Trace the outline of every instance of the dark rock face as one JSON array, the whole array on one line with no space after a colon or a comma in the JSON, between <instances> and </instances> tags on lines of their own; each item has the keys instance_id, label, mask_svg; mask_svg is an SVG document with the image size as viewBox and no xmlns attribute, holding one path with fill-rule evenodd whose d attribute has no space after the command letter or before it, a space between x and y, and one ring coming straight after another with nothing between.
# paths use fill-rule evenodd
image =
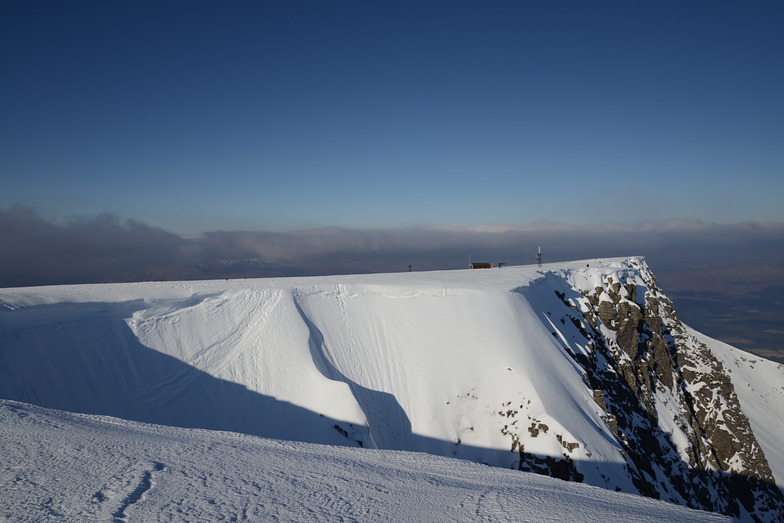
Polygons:
<instances>
[{"instance_id":1,"label":"dark rock face","mask_svg":"<svg viewBox=\"0 0 784 523\"><path fill-rule=\"evenodd\" d=\"M576 469L572 460L567 455L562 459L560 459L549 456L542 457L526 453L520 447L520 455L519 470L527 472L533 472L568 481L582 482L583 476Z\"/></svg>"},{"instance_id":2,"label":"dark rock face","mask_svg":"<svg viewBox=\"0 0 784 523\"><path fill-rule=\"evenodd\" d=\"M539 283L554 286L551 316L562 315L562 324L575 326L574 334L588 350L578 350L575 343L564 347L585 371L596 402L606 414L605 421L621 443L632 481L641 494L740 518L747 512L756 521L784 521L784 496L777 486L764 455L742 410L732 384L721 363L705 346L688 333L676 315L672 302L662 293L644 262L638 261L628 272L618 271L604 277L601 285L578 290L561 278L545 276ZM662 427L659 416L670 415L668 423L677 427L679 444ZM567 463L559 465L550 475L576 480L576 475L563 473ZM532 471L547 464L527 464Z\"/></svg>"}]
</instances>

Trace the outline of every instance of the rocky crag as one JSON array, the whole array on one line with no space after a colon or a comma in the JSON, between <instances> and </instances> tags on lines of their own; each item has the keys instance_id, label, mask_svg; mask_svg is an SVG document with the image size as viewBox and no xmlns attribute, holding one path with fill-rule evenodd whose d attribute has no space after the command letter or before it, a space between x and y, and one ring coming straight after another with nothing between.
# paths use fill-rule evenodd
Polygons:
<instances>
[{"instance_id":1,"label":"rocky crag","mask_svg":"<svg viewBox=\"0 0 784 523\"><path fill-rule=\"evenodd\" d=\"M672 303L663 293L643 260L632 259L628 270L587 279L571 274L547 273L523 292L545 298L543 312L549 324L557 326L553 334L583 371L586 382L593 390L594 399L605 413L604 419L620 442L631 481L641 494L695 508L758 521L784 521L784 496L777 486L765 456L740 405L732 383L721 363L703 344L690 334L678 318ZM519 468L580 482L581 476L569 456L571 450L566 442L562 460L544 459L529 455L513 441L512 447L520 452ZM529 428L532 435L548 428L533 423Z\"/></svg>"}]
</instances>

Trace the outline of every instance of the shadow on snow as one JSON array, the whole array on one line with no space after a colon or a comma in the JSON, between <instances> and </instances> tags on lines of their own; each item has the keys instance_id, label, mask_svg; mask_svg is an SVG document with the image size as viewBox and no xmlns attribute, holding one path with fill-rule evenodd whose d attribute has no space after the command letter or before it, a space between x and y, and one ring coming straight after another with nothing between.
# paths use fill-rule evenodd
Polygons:
<instances>
[{"instance_id":1,"label":"shadow on snow","mask_svg":"<svg viewBox=\"0 0 784 523\"><path fill-rule=\"evenodd\" d=\"M508 468L517 468L521 457L518 451L475 447L414 434L408 416L392 394L363 387L339 372L324 355L324 336L297 305L299 311L310 332L309 345L314 364L325 377L346 383L367 418L369 427L358 427L248 389L242 385L214 377L175 358L142 345L125 321L137 311L150 308L143 300L118 303L64 303L31 307L13 311L0 311L0 397L66 411L102 415L155 424L236 432L271 438L303 442L425 452ZM629 472L625 465L592 462L584 465L601 467L603 474L625 475ZM750 478L736 477L729 480L747 488Z\"/></svg>"}]
</instances>

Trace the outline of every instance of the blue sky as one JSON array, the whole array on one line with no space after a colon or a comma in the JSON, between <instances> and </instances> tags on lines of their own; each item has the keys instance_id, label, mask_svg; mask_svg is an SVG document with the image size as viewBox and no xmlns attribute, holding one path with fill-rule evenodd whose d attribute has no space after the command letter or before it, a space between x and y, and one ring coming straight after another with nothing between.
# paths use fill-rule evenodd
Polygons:
<instances>
[{"instance_id":1,"label":"blue sky","mask_svg":"<svg viewBox=\"0 0 784 523\"><path fill-rule=\"evenodd\" d=\"M0 207L27 205L50 217L109 212L187 235L219 229L282 231L335 226L352 228L523 224L543 220L577 225L691 218L722 223L784 220L784 5L780 2L528 2L524 1L310 2L43 2L34 0L0 5Z\"/></svg>"}]
</instances>

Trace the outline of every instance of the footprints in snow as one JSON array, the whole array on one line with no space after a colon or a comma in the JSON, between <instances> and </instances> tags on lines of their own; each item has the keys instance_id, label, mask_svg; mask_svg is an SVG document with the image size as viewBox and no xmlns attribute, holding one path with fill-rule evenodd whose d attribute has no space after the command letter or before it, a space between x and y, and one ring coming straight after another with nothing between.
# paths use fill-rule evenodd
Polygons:
<instances>
[{"instance_id":1,"label":"footprints in snow","mask_svg":"<svg viewBox=\"0 0 784 523\"><path fill-rule=\"evenodd\" d=\"M164 470L165 466L159 462L152 461L144 463L138 463L125 470L122 474L112 477L104 487L93 495L92 501L96 509L96 516L103 516L102 520L110 518L115 523L125 522L128 518L127 509L141 500L148 491L154 487L156 473Z\"/></svg>"}]
</instances>

